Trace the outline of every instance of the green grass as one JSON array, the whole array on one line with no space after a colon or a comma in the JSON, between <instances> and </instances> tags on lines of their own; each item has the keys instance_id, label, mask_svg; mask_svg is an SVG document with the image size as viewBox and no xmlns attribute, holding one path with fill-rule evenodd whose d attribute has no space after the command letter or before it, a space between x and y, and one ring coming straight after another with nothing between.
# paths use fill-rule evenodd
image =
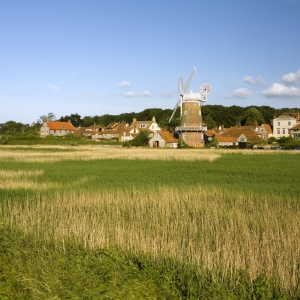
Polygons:
<instances>
[{"instance_id":1,"label":"green grass","mask_svg":"<svg viewBox=\"0 0 300 300\"><path fill-rule=\"evenodd\" d=\"M248 237L253 239L253 251L261 255L276 255L271 251L285 251L274 257L286 257L290 257L297 261L298 240L291 234L297 234L298 224L300 181L300 154L281 153L272 155L231 153L220 152L221 157L213 161L194 161L134 160L120 159L45 161L28 162L12 159L1 159L1 147L0 152L0 170L13 186L0 189L0 299L300 299L300 288L290 282L283 282L276 272L271 276L267 266L255 266L250 264L243 267L233 264L227 267L226 262L222 262L222 256L248 251L243 243ZM89 235L102 235L97 232L91 233L99 224L86 222L100 222L102 218L109 222L107 232L112 241L104 246L85 246L84 237L78 239L75 234L54 239L58 222L72 230L85 231L79 227L85 225ZM10 151L41 152L46 153L74 153L73 149L55 149L51 148L10 148ZM112 237L119 228L130 239L136 231L141 234L134 247L129 242L117 243ZM161 245L158 241L165 238L169 244L176 243L155 256L147 247L152 244ZM285 265L277 269L299 283L300 269L299 265L290 270ZM206 255L207 251L212 259L211 266L194 256ZM172 248L187 251L185 256L177 256L172 252ZM17 181L29 182L28 187L14 187ZM266 268L266 272L253 273L253 268L260 270ZM198 252L189 251L194 244L198 247ZM53 228L53 237L48 232L46 227ZM228 248L231 240L237 248ZM217 264L217 260L224 263L224 268ZM274 268L281 262L273 260ZM26 219L27 212L32 214L32 218ZM143 249L148 237L151 241ZM198 189L205 194L197 194ZM46 188L38 188L44 184Z\"/></svg>"}]
</instances>

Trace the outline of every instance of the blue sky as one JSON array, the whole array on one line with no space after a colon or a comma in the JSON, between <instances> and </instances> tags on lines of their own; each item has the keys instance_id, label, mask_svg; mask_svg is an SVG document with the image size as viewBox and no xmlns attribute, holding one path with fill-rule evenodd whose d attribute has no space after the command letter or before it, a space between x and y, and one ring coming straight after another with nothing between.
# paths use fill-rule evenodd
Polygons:
<instances>
[{"instance_id":1,"label":"blue sky","mask_svg":"<svg viewBox=\"0 0 300 300\"><path fill-rule=\"evenodd\" d=\"M300 0L127 0L84 0L21 0L0 0L0 24L1 36L0 59L0 124L12 120L24 123L30 123L51 112L58 118L75 113L85 116L139 112L147 108L173 109L178 99L178 78L181 74L185 81L195 65L196 71L189 89L198 92L201 84L208 83L211 88L207 103L227 106L236 105L244 107L254 105L266 105L277 108L290 107L300 107Z\"/></svg>"}]
</instances>

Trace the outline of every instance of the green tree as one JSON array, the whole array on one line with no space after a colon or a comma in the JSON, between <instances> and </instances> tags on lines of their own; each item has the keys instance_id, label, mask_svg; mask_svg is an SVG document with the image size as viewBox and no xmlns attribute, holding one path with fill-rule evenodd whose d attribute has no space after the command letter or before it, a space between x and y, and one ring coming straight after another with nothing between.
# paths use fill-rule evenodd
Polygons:
<instances>
[{"instance_id":1,"label":"green tree","mask_svg":"<svg viewBox=\"0 0 300 300\"><path fill-rule=\"evenodd\" d=\"M251 107L247 109L241 119L241 124L244 126L252 126L259 125L265 123L265 121L262 114L259 110L254 107Z\"/></svg>"},{"instance_id":2,"label":"green tree","mask_svg":"<svg viewBox=\"0 0 300 300\"><path fill-rule=\"evenodd\" d=\"M82 120L83 124L82 122L82 126L87 127L88 127L94 124L95 120L94 122L94 117L89 116L85 116Z\"/></svg>"},{"instance_id":3,"label":"green tree","mask_svg":"<svg viewBox=\"0 0 300 300\"><path fill-rule=\"evenodd\" d=\"M207 116L203 118L203 122L207 125L207 128L211 129L217 126L216 122L213 119L211 115L207 115Z\"/></svg>"},{"instance_id":4,"label":"green tree","mask_svg":"<svg viewBox=\"0 0 300 300\"><path fill-rule=\"evenodd\" d=\"M208 148L219 148L219 144L218 140L214 137L207 143L206 143L205 147Z\"/></svg>"},{"instance_id":5,"label":"green tree","mask_svg":"<svg viewBox=\"0 0 300 300\"><path fill-rule=\"evenodd\" d=\"M149 140L150 140L149 135L149 133L147 131L143 130L139 132L135 138L131 141L131 145L134 146L148 146Z\"/></svg>"},{"instance_id":6,"label":"green tree","mask_svg":"<svg viewBox=\"0 0 300 300\"><path fill-rule=\"evenodd\" d=\"M49 115L43 115L39 117L41 118L37 120L38 125L39 124L43 124L44 123L44 119L48 119L46 120L50 122L55 121L56 117L54 113L50 112L50 113L47 114Z\"/></svg>"},{"instance_id":7,"label":"green tree","mask_svg":"<svg viewBox=\"0 0 300 300\"><path fill-rule=\"evenodd\" d=\"M188 148L188 145L185 141L181 140L178 142L178 148L181 149Z\"/></svg>"},{"instance_id":8,"label":"green tree","mask_svg":"<svg viewBox=\"0 0 300 300\"><path fill-rule=\"evenodd\" d=\"M66 122L68 122L70 120L73 126L78 127L78 126L83 124L83 120L82 120L80 115L76 113L76 114L67 115L63 117L63 115L59 120L59 121Z\"/></svg>"}]
</instances>

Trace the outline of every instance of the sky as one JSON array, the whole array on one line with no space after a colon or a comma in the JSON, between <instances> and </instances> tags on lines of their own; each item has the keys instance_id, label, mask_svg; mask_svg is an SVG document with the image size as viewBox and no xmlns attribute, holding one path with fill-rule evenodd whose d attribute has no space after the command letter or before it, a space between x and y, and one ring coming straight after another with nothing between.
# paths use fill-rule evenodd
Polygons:
<instances>
[{"instance_id":1,"label":"sky","mask_svg":"<svg viewBox=\"0 0 300 300\"><path fill-rule=\"evenodd\" d=\"M196 69L188 91L199 92L201 84L208 84L211 90L207 97L206 105L239 106L243 107L267 105L276 108L300 108L300 0L103 0L0 0L0 124L11 120L27 124L38 121L41 116L53 113L58 119L62 116L78 113L81 117L108 114L117 115L123 113L140 112L147 108L173 109L179 99L178 79L181 75L185 83L192 70Z\"/></svg>"}]
</instances>

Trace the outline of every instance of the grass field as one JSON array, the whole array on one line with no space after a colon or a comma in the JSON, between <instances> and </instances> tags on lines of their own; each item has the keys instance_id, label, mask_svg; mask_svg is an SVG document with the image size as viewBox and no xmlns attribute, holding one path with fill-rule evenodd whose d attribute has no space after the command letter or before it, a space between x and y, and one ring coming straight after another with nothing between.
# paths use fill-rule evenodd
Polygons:
<instances>
[{"instance_id":1,"label":"grass field","mask_svg":"<svg viewBox=\"0 0 300 300\"><path fill-rule=\"evenodd\" d=\"M0 299L298 299L300 295L300 217L300 177L299 173L300 155L297 151L208 150L200 149L130 149L106 147L2 146L0 150L0 254Z\"/></svg>"}]
</instances>

